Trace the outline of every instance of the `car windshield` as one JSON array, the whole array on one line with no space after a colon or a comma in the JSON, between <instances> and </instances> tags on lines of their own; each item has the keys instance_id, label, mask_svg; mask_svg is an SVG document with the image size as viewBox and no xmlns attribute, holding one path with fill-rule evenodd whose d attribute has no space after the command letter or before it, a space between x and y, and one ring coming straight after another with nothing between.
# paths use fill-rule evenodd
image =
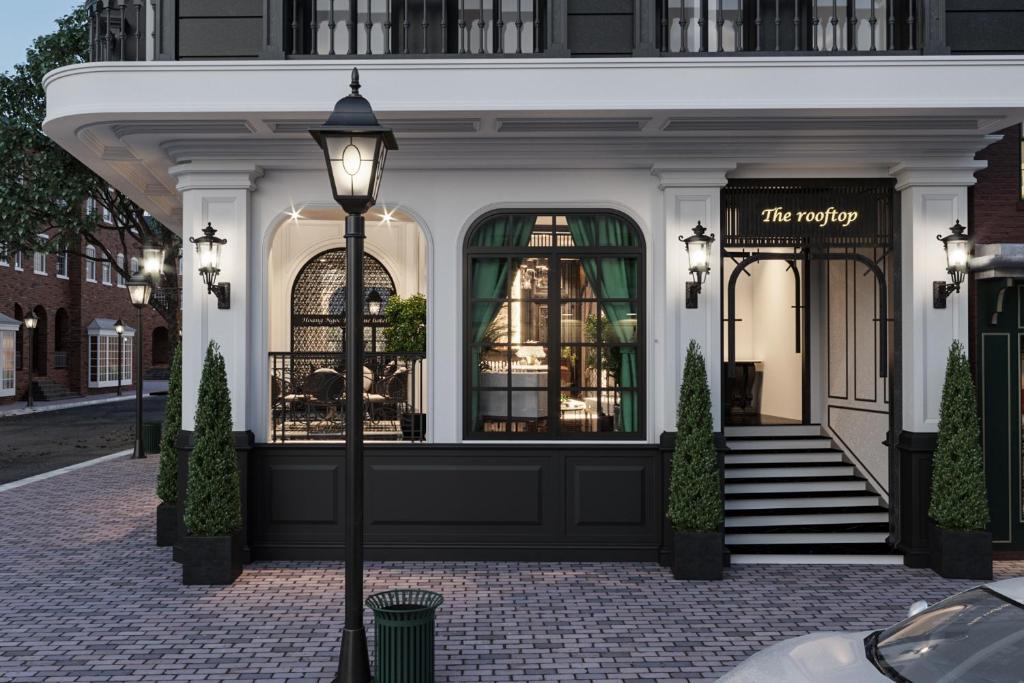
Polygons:
<instances>
[{"instance_id":1,"label":"car windshield","mask_svg":"<svg viewBox=\"0 0 1024 683\"><path fill-rule=\"evenodd\" d=\"M985 588L976 588L954 596L876 635L874 655L880 669L898 679L918 683L951 683L955 681L971 681L975 683L1024 683L1024 608Z\"/></svg>"}]
</instances>

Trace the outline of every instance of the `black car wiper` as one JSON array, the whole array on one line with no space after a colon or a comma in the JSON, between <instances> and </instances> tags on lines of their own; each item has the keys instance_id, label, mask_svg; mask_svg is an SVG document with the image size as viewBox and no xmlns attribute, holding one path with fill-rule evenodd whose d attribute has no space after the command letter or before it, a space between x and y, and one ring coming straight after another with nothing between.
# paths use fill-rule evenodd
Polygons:
<instances>
[{"instance_id":1,"label":"black car wiper","mask_svg":"<svg viewBox=\"0 0 1024 683\"><path fill-rule=\"evenodd\" d=\"M878 640L881 630L870 633L864 640L866 657L880 673L890 679L899 683L913 683L910 680L903 676L887 663L884 658L878 650L877 645Z\"/></svg>"}]
</instances>

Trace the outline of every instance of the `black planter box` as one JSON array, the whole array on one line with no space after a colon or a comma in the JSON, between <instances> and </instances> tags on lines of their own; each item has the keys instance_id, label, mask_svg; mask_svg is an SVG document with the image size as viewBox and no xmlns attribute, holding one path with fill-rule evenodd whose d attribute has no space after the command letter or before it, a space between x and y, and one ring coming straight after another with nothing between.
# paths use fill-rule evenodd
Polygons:
<instances>
[{"instance_id":1,"label":"black planter box","mask_svg":"<svg viewBox=\"0 0 1024 683\"><path fill-rule=\"evenodd\" d=\"M239 530L229 536L215 536L207 537L186 535L182 540L182 581L184 585L230 585L242 572L242 535Z\"/></svg>"},{"instance_id":2,"label":"black planter box","mask_svg":"<svg viewBox=\"0 0 1024 683\"><path fill-rule=\"evenodd\" d=\"M177 511L176 506L165 503L160 503L157 508L156 543L158 547L165 547L174 545L177 539Z\"/></svg>"},{"instance_id":3,"label":"black planter box","mask_svg":"<svg viewBox=\"0 0 1024 683\"><path fill-rule=\"evenodd\" d=\"M723 576L724 552L724 541L723 534L719 532L676 532L673 538L673 559L672 570L674 579L687 580L721 580Z\"/></svg>"},{"instance_id":4,"label":"black planter box","mask_svg":"<svg viewBox=\"0 0 1024 683\"><path fill-rule=\"evenodd\" d=\"M993 579L992 564L992 533L984 531L953 531L940 528L932 524L929 530L931 568L943 578L960 579L989 580Z\"/></svg>"}]
</instances>

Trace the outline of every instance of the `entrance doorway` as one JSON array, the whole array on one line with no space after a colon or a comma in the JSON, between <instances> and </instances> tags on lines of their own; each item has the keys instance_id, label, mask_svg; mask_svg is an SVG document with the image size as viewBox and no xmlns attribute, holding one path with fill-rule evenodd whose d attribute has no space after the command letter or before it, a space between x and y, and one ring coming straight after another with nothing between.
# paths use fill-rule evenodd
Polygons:
<instances>
[{"instance_id":1,"label":"entrance doorway","mask_svg":"<svg viewBox=\"0 0 1024 683\"><path fill-rule=\"evenodd\" d=\"M892 332L895 305L892 185L884 181L746 181L731 183L723 192L723 241L721 274L723 297L723 416L725 425L819 424L830 427L840 412L871 411L885 416L881 441L888 426Z\"/></svg>"}]
</instances>

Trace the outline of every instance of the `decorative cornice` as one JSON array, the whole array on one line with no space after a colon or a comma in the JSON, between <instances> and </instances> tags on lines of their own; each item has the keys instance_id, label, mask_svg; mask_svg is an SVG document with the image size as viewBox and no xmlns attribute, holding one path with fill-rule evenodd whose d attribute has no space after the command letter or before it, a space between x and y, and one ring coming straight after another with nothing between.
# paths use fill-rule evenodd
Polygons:
<instances>
[{"instance_id":1,"label":"decorative cornice","mask_svg":"<svg viewBox=\"0 0 1024 683\"><path fill-rule=\"evenodd\" d=\"M910 160L901 162L890 169L890 174L896 178L896 190L900 191L912 187L924 186L935 187L971 187L978 181L974 174L988 167L987 161L975 159L972 155L958 158L945 158Z\"/></svg>"},{"instance_id":2,"label":"decorative cornice","mask_svg":"<svg viewBox=\"0 0 1024 683\"><path fill-rule=\"evenodd\" d=\"M720 188L725 186L728 181L727 174L736 169L737 163L735 159L710 158L706 159L690 159L678 162L659 164L655 164L650 172L659 179L659 189L663 190L673 187L705 187Z\"/></svg>"},{"instance_id":3,"label":"decorative cornice","mask_svg":"<svg viewBox=\"0 0 1024 683\"><path fill-rule=\"evenodd\" d=\"M178 181L176 188L180 193L189 190L231 190L240 189L251 191L256 189L255 180L263 175L263 168L255 163L223 161L219 162L201 161L194 161L187 163L179 164L170 168L167 172Z\"/></svg>"}]
</instances>

